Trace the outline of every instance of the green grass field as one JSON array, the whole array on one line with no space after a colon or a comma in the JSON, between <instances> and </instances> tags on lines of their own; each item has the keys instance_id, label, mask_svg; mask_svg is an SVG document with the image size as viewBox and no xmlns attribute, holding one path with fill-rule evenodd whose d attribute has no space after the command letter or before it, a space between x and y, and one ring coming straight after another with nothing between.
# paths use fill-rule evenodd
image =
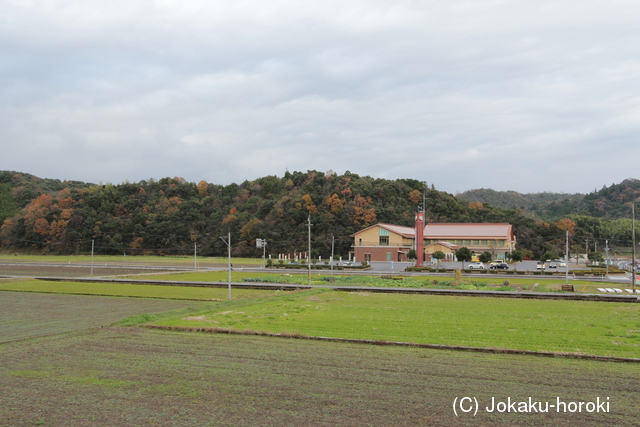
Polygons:
<instances>
[{"instance_id":1,"label":"green grass field","mask_svg":"<svg viewBox=\"0 0 640 427\"><path fill-rule=\"evenodd\" d=\"M193 314L188 317L155 320L154 324L167 326L214 327L327 337L391 341L551 352L560 352L636 358L640 353L640 313L636 304L548 300L436 296L311 290L256 302L246 301L222 305L216 310Z\"/></svg>"},{"instance_id":2,"label":"green grass field","mask_svg":"<svg viewBox=\"0 0 640 427\"><path fill-rule=\"evenodd\" d=\"M635 358L640 355L640 313L636 304L622 303L425 295L383 294L363 292L336 292L324 289L292 291L232 289L232 302L227 302L227 289L110 283L53 282L33 280L0 281L0 290L13 291L92 295L110 295L127 297L217 301L210 309L194 314L153 317L151 324L167 326L225 328L339 338L392 341L552 352L562 352Z\"/></svg>"}]
</instances>

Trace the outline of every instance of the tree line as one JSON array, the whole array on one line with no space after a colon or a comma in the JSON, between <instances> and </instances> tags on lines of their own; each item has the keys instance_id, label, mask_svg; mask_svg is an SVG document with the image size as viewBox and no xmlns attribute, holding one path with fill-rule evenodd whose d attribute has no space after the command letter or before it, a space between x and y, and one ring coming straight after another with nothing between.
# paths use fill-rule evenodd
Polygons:
<instances>
[{"instance_id":1,"label":"tree line","mask_svg":"<svg viewBox=\"0 0 640 427\"><path fill-rule=\"evenodd\" d=\"M226 255L226 244L219 238L231 232L233 256L260 256L263 250L255 248L255 239L266 239L268 254L291 253L306 250L308 221L312 224L312 256L329 257L333 244L336 255L346 256L352 245L351 235L361 229L379 222L408 226L413 226L415 213L424 209L428 222L487 222L512 224L518 241L518 249L533 258L549 252L564 255L565 231L570 231L573 250L608 239L611 246L629 246L631 239L631 222L630 218L610 219L573 212L559 219L539 219L520 209L499 208L487 203L463 201L424 182L412 179L389 180L357 175L348 171L341 175L331 172L286 172L283 177L267 176L239 184L219 185L202 181L193 184L180 177L100 185L80 182L42 179L23 173L3 171L0 175L0 244L5 252L13 250L68 254L89 253L93 241L97 254L190 254L195 249L203 256Z\"/></svg>"}]
</instances>

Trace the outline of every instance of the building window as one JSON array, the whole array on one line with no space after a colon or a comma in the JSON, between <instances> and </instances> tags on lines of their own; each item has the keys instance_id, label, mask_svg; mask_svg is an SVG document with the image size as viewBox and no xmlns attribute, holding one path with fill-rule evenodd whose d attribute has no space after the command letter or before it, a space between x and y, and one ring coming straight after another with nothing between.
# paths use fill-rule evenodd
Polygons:
<instances>
[{"instance_id":1,"label":"building window","mask_svg":"<svg viewBox=\"0 0 640 427\"><path fill-rule=\"evenodd\" d=\"M473 240L472 242L472 246L477 246L479 245L479 241L477 240Z\"/></svg>"},{"instance_id":2,"label":"building window","mask_svg":"<svg viewBox=\"0 0 640 427\"><path fill-rule=\"evenodd\" d=\"M389 244L389 231L385 229L381 228L379 228L379 245L382 246L388 246Z\"/></svg>"}]
</instances>

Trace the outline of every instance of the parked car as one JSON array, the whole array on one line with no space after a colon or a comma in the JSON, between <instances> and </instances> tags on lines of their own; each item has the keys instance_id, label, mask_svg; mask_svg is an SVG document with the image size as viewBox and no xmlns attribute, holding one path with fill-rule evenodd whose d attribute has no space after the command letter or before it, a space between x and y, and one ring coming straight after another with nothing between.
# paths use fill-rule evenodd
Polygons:
<instances>
[{"instance_id":1,"label":"parked car","mask_svg":"<svg viewBox=\"0 0 640 427\"><path fill-rule=\"evenodd\" d=\"M474 270L475 269L485 269L485 267L483 263L481 262L473 262L469 264L468 269Z\"/></svg>"},{"instance_id":2,"label":"parked car","mask_svg":"<svg viewBox=\"0 0 640 427\"><path fill-rule=\"evenodd\" d=\"M497 264L492 263L489 267L491 269L500 269L507 270L509 269L509 265L506 263L502 262L500 263L495 263Z\"/></svg>"}]
</instances>

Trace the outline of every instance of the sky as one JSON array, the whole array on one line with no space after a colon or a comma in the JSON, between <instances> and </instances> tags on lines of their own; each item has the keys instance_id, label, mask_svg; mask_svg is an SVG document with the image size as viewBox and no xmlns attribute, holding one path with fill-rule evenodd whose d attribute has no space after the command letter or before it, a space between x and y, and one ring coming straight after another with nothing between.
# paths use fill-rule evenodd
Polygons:
<instances>
[{"instance_id":1,"label":"sky","mask_svg":"<svg viewBox=\"0 0 640 427\"><path fill-rule=\"evenodd\" d=\"M226 184L297 171L346 172L386 179L411 178L451 193L480 188L534 192L587 193L629 178L640 178L636 165L640 160L640 6L632 0L539 0L535 2L491 0L348 1L140 0L81 1L77 0L3 0L0 6L0 169L24 172L44 178L114 184L179 176L191 182Z\"/></svg>"}]
</instances>

